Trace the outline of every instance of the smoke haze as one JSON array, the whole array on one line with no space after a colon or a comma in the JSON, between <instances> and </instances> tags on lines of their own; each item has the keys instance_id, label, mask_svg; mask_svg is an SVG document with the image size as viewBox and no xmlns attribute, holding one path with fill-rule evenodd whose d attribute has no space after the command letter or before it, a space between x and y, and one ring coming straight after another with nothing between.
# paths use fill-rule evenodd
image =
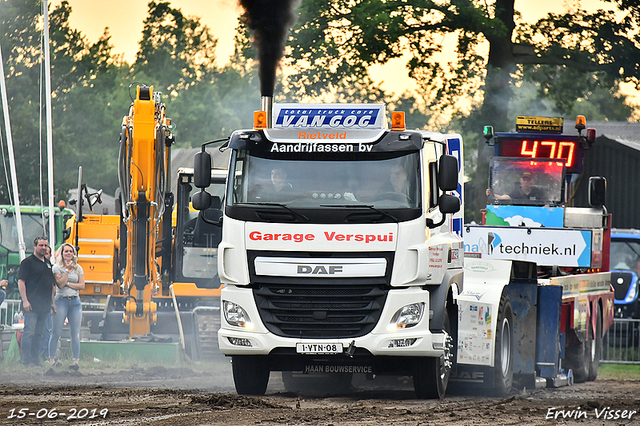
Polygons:
<instances>
[{"instance_id":1,"label":"smoke haze","mask_svg":"<svg viewBox=\"0 0 640 426\"><path fill-rule=\"evenodd\" d=\"M298 4L298 0L239 0L240 5L245 9L244 19L247 26L253 33L253 43L258 52L260 86L262 96L273 96L275 86L276 72L280 60L283 56L288 30L295 21L295 16L294 12Z\"/></svg>"}]
</instances>

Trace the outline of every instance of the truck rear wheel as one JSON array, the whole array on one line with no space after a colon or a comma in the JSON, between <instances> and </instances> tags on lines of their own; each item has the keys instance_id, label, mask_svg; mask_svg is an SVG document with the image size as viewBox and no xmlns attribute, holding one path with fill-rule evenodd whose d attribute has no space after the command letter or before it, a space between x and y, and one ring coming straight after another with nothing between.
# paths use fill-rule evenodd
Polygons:
<instances>
[{"instance_id":1,"label":"truck rear wheel","mask_svg":"<svg viewBox=\"0 0 640 426\"><path fill-rule=\"evenodd\" d=\"M588 381L594 381L597 377L599 365L600 360L602 352L602 312L599 304L597 304L596 313L596 333L594 338L591 343L591 349L590 354L591 356L589 368ZM589 329L591 330L591 321Z\"/></svg>"},{"instance_id":2,"label":"truck rear wheel","mask_svg":"<svg viewBox=\"0 0 640 426\"><path fill-rule=\"evenodd\" d=\"M593 344L591 320L587 320L587 330L585 339L580 343L576 345L567 347L566 352L568 364L568 367L572 369L575 383L582 383L587 381L590 373L592 354L592 342Z\"/></svg>"},{"instance_id":3,"label":"truck rear wheel","mask_svg":"<svg viewBox=\"0 0 640 426\"><path fill-rule=\"evenodd\" d=\"M443 330L445 334L444 354L441 357L425 358L415 360L413 379L415 392L418 399L442 399L445 395L448 384L451 367L455 357L454 352L454 340L451 334L451 325L449 315L445 309L445 317Z\"/></svg>"},{"instance_id":4,"label":"truck rear wheel","mask_svg":"<svg viewBox=\"0 0 640 426\"><path fill-rule=\"evenodd\" d=\"M265 394L269 380L270 370L264 361L261 357L243 356L232 356L232 365L233 377L236 390L239 395L253 395L257 396Z\"/></svg>"},{"instance_id":5,"label":"truck rear wheel","mask_svg":"<svg viewBox=\"0 0 640 426\"><path fill-rule=\"evenodd\" d=\"M509 395L513 382L513 359L512 355L513 347L513 316L511 302L508 296L503 294L500 303L498 315L498 320L496 330L494 367L495 393L500 396Z\"/></svg>"}]
</instances>

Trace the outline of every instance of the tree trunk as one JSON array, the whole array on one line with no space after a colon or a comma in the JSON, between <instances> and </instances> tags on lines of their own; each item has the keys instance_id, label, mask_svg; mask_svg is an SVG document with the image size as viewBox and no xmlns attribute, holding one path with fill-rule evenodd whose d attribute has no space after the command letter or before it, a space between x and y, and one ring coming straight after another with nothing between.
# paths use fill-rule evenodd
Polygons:
<instances>
[{"instance_id":1,"label":"tree trunk","mask_svg":"<svg viewBox=\"0 0 640 426\"><path fill-rule=\"evenodd\" d=\"M497 131L507 131L510 127L508 120L508 106L513 94L511 87L511 75L515 70L515 61L512 50L513 46L512 36L515 25L513 18L514 12L514 0L497 0L496 9L495 25L483 32L490 45L484 89L484 100L481 108L480 119L486 125L492 125ZM478 136L478 154L476 171L473 178L474 186L474 193L472 209L473 219L480 220L480 210L486 207L486 192L489 174L489 163L494 148L487 146L484 138Z\"/></svg>"}]
</instances>

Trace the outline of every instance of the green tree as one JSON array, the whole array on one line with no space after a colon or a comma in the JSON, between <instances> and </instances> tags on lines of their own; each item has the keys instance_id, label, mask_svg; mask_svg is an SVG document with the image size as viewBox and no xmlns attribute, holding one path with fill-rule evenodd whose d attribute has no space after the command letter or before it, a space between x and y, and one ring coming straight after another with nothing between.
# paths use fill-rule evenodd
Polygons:
<instances>
[{"instance_id":1,"label":"green tree","mask_svg":"<svg viewBox=\"0 0 640 426\"><path fill-rule=\"evenodd\" d=\"M55 198L66 199L68 189L76 187L78 166L83 165L85 181L92 185L102 185L111 192L117 185L116 167L118 146L117 137L120 122L128 104L125 85L128 67L112 55L108 32L95 44L90 44L82 34L69 26L70 6L66 0L49 12L51 66L54 175ZM0 2L0 21L4 32L0 34L6 78L9 108L21 201L26 204L48 204L45 110L41 36L42 20L41 2L37 0L7 0ZM10 202L6 176L0 183L0 202Z\"/></svg>"},{"instance_id":2,"label":"green tree","mask_svg":"<svg viewBox=\"0 0 640 426\"><path fill-rule=\"evenodd\" d=\"M132 67L135 74L140 73L154 79L157 83L157 89L171 96L175 95L184 89L201 81L211 81L213 75L216 71L215 64L215 50L217 42L210 33L208 27L202 25L199 18L184 16L180 9L172 8L169 2L154 1L148 2L149 14L145 20L143 32L135 62Z\"/></svg>"},{"instance_id":3,"label":"green tree","mask_svg":"<svg viewBox=\"0 0 640 426\"><path fill-rule=\"evenodd\" d=\"M54 177L56 186L60 191L77 187L78 167L83 166L83 181L92 187L99 186L109 193L114 193L117 184L118 135L122 118L126 113L129 102L126 85L129 67L113 54L108 31L94 44L88 43L83 35L69 26L70 7L65 1L50 14L52 55L52 69L54 140Z\"/></svg>"},{"instance_id":4,"label":"green tree","mask_svg":"<svg viewBox=\"0 0 640 426\"><path fill-rule=\"evenodd\" d=\"M146 20L139 51L132 69L135 81L154 86L154 90L163 92L168 114L175 125L176 142L178 146L188 147L195 146L207 141L227 136L235 129L251 127L253 111L259 108L259 91L256 74L249 62L237 51L231 64L221 69L215 66L215 50L217 42L211 35L208 28L200 23L199 18L185 17L179 9L172 8L168 2L150 1L149 6L149 15Z\"/></svg>"},{"instance_id":5,"label":"green tree","mask_svg":"<svg viewBox=\"0 0 640 426\"><path fill-rule=\"evenodd\" d=\"M38 154L40 150L38 126L39 111L40 33L37 28L40 18L39 2L35 0L7 1L0 2L0 26L3 30L0 34L0 43L4 61L3 66L6 79L6 85L16 164L20 175L18 179L22 202L32 202L38 199L40 181L33 178L39 175ZM8 162L5 162L6 167L2 169L3 178L0 182L0 202L9 203L11 192L8 173ZM4 111L1 119L3 136L5 128ZM3 142L3 159L6 159L6 146Z\"/></svg>"},{"instance_id":6,"label":"green tree","mask_svg":"<svg viewBox=\"0 0 640 426\"><path fill-rule=\"evenodd\" d=\"M190 87L181 92L168 106L177 127L176 132L178 139L177 143L182 146L196 146L207 141L226 137L230 135L234 130L251 127L253 122L253 111L258 110L260 106L259 85L257 73L251 62L246 60L237 50L230 64L221 69L214 72L210 81L203 80L196 82Z\"/></svg>"},{"instance_id":7,"label":"green tree","mask_svg":"<svg viewBox=\"0 0 640 426\"><path fill-rule=\"evenodd\" d=\"M552 65L561 69L575 69L593 72L602 71L610 78L606 83L613 87L624 80L639 84L640 75L638 42L630 34L638 33L638 0L607 0L624 15L618 19L614 12L599 10L593 13L578 10L561 15L551 15L534 25L522 24L513 0L485 2L474 0L454 0L439 2L428 0L357 0L326 2L319 0L305 0L299 8L301 14L290 44L297 73L291 79L312 96L368 78L367 67L374 64L383 64L406 53L410 55L407 65L409 75L417 80L424 96L429 97L434 107L452 108L463 98L478 107L464 122L474 126L491 121L498 129L510 127L508 119L515 83L519 82L517 72L524 65ZM486 179L489 151L479 137L477 153L476 181ZM440 61L440 54L447 48L443 42L454 37L456 59L444 66ZM476 184L475 211L483 205L484 186ZM482 51L488 44L488 55Z\"/></svg>"}]
</instances>

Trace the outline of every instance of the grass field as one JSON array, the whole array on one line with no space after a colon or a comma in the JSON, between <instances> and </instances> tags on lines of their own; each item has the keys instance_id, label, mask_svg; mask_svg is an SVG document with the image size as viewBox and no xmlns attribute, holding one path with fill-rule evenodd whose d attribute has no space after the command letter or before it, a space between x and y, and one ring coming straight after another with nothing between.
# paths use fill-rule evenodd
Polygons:
<instances>
[{"instance_id":1,"label":"grass field","mask_svg":"<svg viewBox=\"0 0 640 426\"><path fill-rule=\"evenodd\" d=\"M598 379L625 380L636 380L640 381L640 365L634 364L600 364L598 372Z\"/></svg>"}]
</instances>

